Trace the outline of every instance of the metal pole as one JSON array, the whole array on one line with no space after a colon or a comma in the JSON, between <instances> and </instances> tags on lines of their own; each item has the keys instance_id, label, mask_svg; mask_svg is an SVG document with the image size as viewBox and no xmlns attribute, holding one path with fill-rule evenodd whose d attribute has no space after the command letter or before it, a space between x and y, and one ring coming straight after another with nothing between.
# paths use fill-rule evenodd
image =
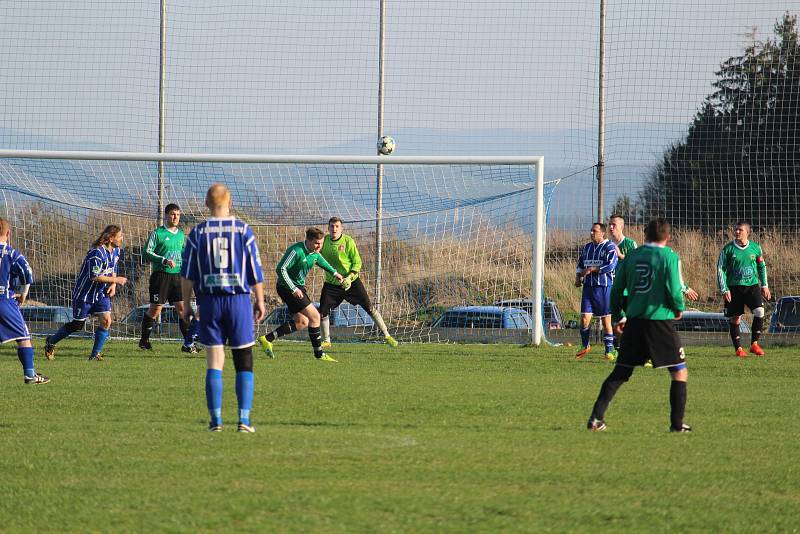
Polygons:
<instances>
[{"instance_id":1,"label":"metal pole","mask_svg":"<svg viewBox=\"0 0 800 534\"><path fill-rule=\"evenodd\" d=\"M536 186L534 236L532 284L532 309L533 313L532 322L532 345L540 345L543 337L543 285L545 226L544 179L544 160L542 156L536 164L537 170Z\"/></svg>"},{"instance_id":2,"label":"metal pole","mask_svg":"<svg viewBox=\"0 0 800 534\"><path fill-rule=\"evenodd\" d=\"M375 308L380 309L382 293L382 206L384 169L382 164L378 163L376 167L376 221L375 252ZM378 83L378 92L377 135L379 140L383 135L384 97L384 62L385 26L386 0L380 0L379 44Z\"/></svg>"},{"instance_id":3,"label":"metal pole","mask_svg":"<svg viewBox=\"0 0 800 534\"><path fill-rule=\"evenodd\" d=\"M605 163L604 156L605 130L605 48L606 4L605 0L600 0L600 22L599 45L599 60L598 75L599 97L598 138L597 186L598 190L597 221L603 222L604 218L604 167Z\"/></svg>"},{"instance_id":4,"label":"metal pole","mask_svg":"<svg viewBox=\"0 0 800 534\"><path fill-rule=\"evenodd\" d=\"M165 124L166 118L165 95L166 65L166 40L167 36L166 17L166 0L160 0L160 34L159 89L159 153L165 153ZM158 161L157 165L158 169L158 209L157 220L160 227L163 223L164 197L165 195L165 165L164 161Z\"/></svg>"}]
</instances>

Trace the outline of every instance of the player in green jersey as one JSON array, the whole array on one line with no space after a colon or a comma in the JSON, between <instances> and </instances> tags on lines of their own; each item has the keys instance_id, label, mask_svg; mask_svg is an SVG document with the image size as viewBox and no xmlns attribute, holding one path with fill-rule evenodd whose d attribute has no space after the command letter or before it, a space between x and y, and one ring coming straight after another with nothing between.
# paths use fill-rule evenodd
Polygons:
<instances>
[{"instance_id":1,"label":"player in green jersey","mask_svg":"<svg viewBox=\"0 0 800 534\"><path fill-rule=\"evenodd\" d=\"M185 245L185 236L180 226L181 210L177 204L171 203L166 206L164 212L164 224L151 232L145 246L144 257L151 262L152 272L149 281L149 308L143 315L141 326L141 336L138 347L144 350L152 350L150 336L154 324L161 312L164 304L168 302L174 306L178 317L182 317L185 304L182 296L180 274L183 250ZM180 329L184 337L184 343L181 350L188 353L197 353L198 349L194 343L191 323L180 319Z\"/></svg>"},{"instance_id":2,"label":"player in green jersey","mask_svg":"<svg viewBox=\"0 0 800 534\"><path fill-rule=\"evenodd\" d=\"M738 357L745 358L747 354L741 345L740 332L740 324L745 305L752 311L753 317L750 352L761 357L764 353L758 342L764 323L765 312L762 301L771 299L767 278L767 271L762 249L758 243L749 240L751 225L746 222L737 222L734 228L734 240L725 245L720 253L717 265L717 278L719 290L724 297L725 316L729 318L730 336Z\"/></svg>"},{"instance_id":3,"label":"player in green jersey","mask_svg":"<svg viewBox=\"0 0 800 534\"><path fill-rule=\"evenodd\" d=\"M344 279L319 253L324 240L324 232L317 228L307 228L305 240L294 244L288 248L276 267L277 277L276 289L279 296L286 304L294 320L283 324L265 336L260 336L258 340L268 357L274 357L272 342L278 338L307 327L315 358L322 361L337 361L323 352L320 328L320 314L309 298L305 286L305 278L314 265L318 265L333 276L339 283Z\"/></svg>"},{"instance_id":4,"label":"player in green jersey","mask_svg":"<svg viewBox=\"0 0 800 534\"><path fill-rule=\"evenodd\" d=\"M329 234L325 237L320 253L344 278L340 283L330 273L326 273L320 299L320 308L323 348L331 346L330 335L330 311L340 305L343 299L353 305L360 305L372 318L375 323L380 329L387 343L394 348L398 345L397 341L391 336L379 311L373 308L365 287L359 276L362 263L356 244L352 237L343 233L343 223L340 217L331 217L328 224Z\"/></svg>"},{"instance_id":5,"label":"player in green jersey","mask_svg":"<svg viewBox=\"0 0 800 534\"><path fill-rule=\"evenodd\" d=\"M635 240L625 236L623 232L625 224L624 218L618 214L613 214L610 216L608 225L610 236L610 240L615 246L617 250L618 263L617 268L618 269L621 263L629 252L638 246Z\"/></svg>"},{"instance_id":6,"label":"player in green jersey","mask_svg":"<svg viewBox=\"0 0 800 534\"><path fill-rule=\"evenodd\" d=\"M683 421L686 401L688 372L680 339L673 327L673 320L680 320L684 307L679 256L666 245L670 238L671 226L664 218L648 222L645 233L645 245L630 251L625 261L618 270L611 291L611 312L617 333L621 335L621 344L615 367L603 383L586 427L592 431L604 430L606 426L604 419L606 410L618 390L631 376L635 367L643 365L649 357L656 368L667 368L671 373L670 402L670 430L676 432L689 432L692 428Z\"/></svg>"}]
</instances>

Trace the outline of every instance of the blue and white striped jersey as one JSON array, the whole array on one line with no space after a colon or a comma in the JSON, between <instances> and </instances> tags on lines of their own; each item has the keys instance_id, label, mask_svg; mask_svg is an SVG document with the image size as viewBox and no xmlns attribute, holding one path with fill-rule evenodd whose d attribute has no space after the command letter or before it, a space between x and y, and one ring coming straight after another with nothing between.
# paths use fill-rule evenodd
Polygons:
<instances>
[{"instance_id":1,"label":"blue and white striped jersey","mask_svg":"<svg viewBox=\"0 0 800 534\"><path fill-rule=\"evenodd\" d=\"M6 243L0 243L0 299L8 299L13 298L15 286L22 285L28 285L33 283L33 275L32 270L25 257L18 251Z\"/></svg>"},{"instance_id":2,"label":"blue and white striped jersey","mask_svg":"<svg viewBox=\"0 0 800 534\"><path fill-rule=\"evenodd\" d=\"M78 301L92 303L107 295L106 291L110 284L94 281L97 276L116 276L118 263L120 256L120 250L117 246L110 251L105 245L90 249L85 258L78 275L72 295L73 302Z\"/></svg>"},{"instance_id":3,"label":"blue and white striped jersey","mask_svg":"<svg viewBox=\"0 0 800 534\"><path fill-rule=\"evenodd\" d=\"M263 282L264 277L257 244L251 228L244 222L234 217L212 218L195 226L187 239L183 255L181 276L192 281L197 294L216 295L243 294L250 293L251 286Z\"/></svg>"},{"instance_id":4,"label":"blue and white striped jersey","mask_svg":"<svg viewBox=\"0 0 800 534\"><path fill-rule=\"evenodd\" d=\"M592 287L597 286L611 286L613 283L615 271L618 261L615 245L607 239L598 244L591 242L584 245L578 260L576 272L582 272L585 268L592 267L598 267L600 271L589 273L584 279L583 285Z\"/></svg>"}]
</instances>

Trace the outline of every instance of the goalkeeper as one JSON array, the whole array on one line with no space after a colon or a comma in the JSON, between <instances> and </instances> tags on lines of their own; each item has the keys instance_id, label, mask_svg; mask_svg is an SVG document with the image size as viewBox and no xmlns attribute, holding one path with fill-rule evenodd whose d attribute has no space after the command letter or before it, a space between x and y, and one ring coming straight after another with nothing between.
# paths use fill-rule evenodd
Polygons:
<instances>
[{"instance_id":1,"label":"goalkeeper","mask_svg":"<svg viewBox=\"0 0 800 534\"><path fill-rule=\"evenodd\" d=\"M370 300L365 287L359 277L362 263L355 241L351 236L343 233L343 223L341 218L334 216L329 219L328 228L329 234L325 237L320 253L323 257L343 278L340 283L331 273L326 273L320 299L320 306L321 326L323 341L323 347L331 347L330 332L330 311L338 306L344 300L353 305L360 305L372 318L375 323L380 329L387 343L394 348L399 344L389 333L380 312L372 308Z\"/></svg>"}]
</instances>

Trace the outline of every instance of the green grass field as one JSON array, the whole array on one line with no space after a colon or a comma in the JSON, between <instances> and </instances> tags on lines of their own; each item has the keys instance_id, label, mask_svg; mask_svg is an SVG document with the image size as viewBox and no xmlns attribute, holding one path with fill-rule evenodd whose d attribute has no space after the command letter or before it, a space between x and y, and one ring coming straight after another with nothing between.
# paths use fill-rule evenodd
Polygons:
<instances>
[{"instance_id":1,"label":"green grass field","mask_svg":"<svg viewBox=\"0 0 800 534\"><path fill-rule=\"evenodd\" d=\"M331 352L341 363L327 364L313 360L308 343L277 343L277 360L256 359L255 434L237 434L233 364L228 360L225 372L225 431L208 433L204 393L205 357L187 357L174 345L159 344L154 355L143 355L131 342L109 341L104 362L87 362L89 342L65 340L51 363L43 359L41 340L37 340L37 366L53 380L46 386L25 386L13 348L6 344L0 364L2 469L1 531L177 531L344 532L649 531L787 532L800 530L800 423L800 358L795 348L771 349L765 358L736 359L728 348L689 348L690 379L687 419L696 431L689 435L668 434L668 372L639 369L618 394L607 415L608 431L590 434L584 426L601 382L612 367L598 359L576 363L573 348L457 345L337 345Z\"/></svg>"}]
</instances>

